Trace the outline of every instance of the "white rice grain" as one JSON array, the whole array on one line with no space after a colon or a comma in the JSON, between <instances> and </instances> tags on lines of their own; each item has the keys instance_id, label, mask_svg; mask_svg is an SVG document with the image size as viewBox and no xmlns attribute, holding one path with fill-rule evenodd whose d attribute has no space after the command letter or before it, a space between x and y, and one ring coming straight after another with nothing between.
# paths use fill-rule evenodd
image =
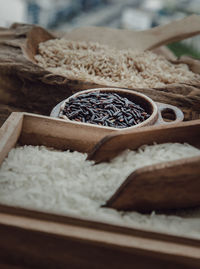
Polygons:
<instances>
[{"instance_id":1,"label":"white rice grain","mask_svg":"<svg viewBox=\"0 0 200 269\"><path fill-rule=\"evenodd\" d=\"M71 215L76 217L94 219L99 221L112 223L124 226L135 227L157 231L187 236L191 236L200 238L200 209L177 212L177 216L173 216L161 214L141 214L137 212L119 212L115 210L101 207L111 196L130 173L140 167L166 161L180 159L184 157L196 156L200 156L200 150L188 144L170 143L141 147L136 151L132 151L128 150L114 159L109 163L103 163L93 166L93 162L85 160L88 155L77 152L71 152L67 151L63 152L48 149L42 146L29 146L19 147L12 149L0 168L0 203L34 209L59 214Z\"/></svg>"}]
</instances>

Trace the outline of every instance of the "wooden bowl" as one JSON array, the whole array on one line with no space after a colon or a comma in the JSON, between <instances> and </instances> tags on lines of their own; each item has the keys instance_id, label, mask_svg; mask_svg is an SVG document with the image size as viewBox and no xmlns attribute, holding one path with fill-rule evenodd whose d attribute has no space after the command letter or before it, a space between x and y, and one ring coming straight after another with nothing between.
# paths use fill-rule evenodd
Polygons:
<instances>
[{"instance_id":1,"label":"wooden bowl","mask_svg":"<svg viewBox=\"0 0 200 269\"><path fill-rule=\"evenodd\" d=\"M157 103L147 96L141 93L139 93L135 91L125 89L107 88L98 88L96 89L91 89L82 91L74 94L68 98L62 101L53 108L50 115L52 117L61 118L60 115L61 109L64 105L70 98L75 98L80 95L87 93L93 92L97 92L116 93L121 96L124 97L137 104L144 108L147 113L150 114L150 117L142 122L136 125L130 126L132 127L122 128L113 127L94 125L96 124L84 123L80 122L77 124L86 125L92 125L99 128L106 128L114 130L120 130L131 129L140 127L153 125L158 124L167 124L172 122L172 121L168 122L164 121L162 114L166 112L167 113L173 115L173 120L174 118L173 122L179 122L183 121L184 117L184 116L181 110L174 106L166 104L161 103ZM65 120L67 121L71 121L70 119L66 118Z\"/></svg>"}]
</instances>

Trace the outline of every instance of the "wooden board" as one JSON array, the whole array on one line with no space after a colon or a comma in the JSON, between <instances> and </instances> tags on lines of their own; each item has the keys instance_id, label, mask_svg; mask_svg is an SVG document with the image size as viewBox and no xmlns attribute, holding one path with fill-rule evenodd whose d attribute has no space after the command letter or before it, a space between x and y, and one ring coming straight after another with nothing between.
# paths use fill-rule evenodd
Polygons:
<instances>
[{"instance_id":1,"label":"wooden board","mask_svg":"<svg viewBox=\"0 0 200 269\"><path fill-rule=\"evenodd\" d=\"M123 227L88 219L81 219L65 216L47 213L10 206L0 205L0 265L13 269L24 268L117 268L154 268L199 268L200 264L200 240L175 236L137 229ZM88 151L93 147L96 142L104 136L108 129L96 132L94 126L90 129L80 129L79 125L51 118L24 113L13 113L0 130L0 144L1 150L0 155L2 161L9 151L17 142L23 144L43 144L47 146L53 146L60 149L68 148L83 151ZM84 141L83 145L80 141Z\"/></svg>"}]
</instances>

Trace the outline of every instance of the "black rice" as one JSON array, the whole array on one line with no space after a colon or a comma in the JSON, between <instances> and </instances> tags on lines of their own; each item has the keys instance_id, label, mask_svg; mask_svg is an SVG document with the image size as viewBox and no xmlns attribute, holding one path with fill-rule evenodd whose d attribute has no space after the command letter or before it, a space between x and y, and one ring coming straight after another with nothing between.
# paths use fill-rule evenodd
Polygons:
<instances>
[{"instance_id":1,"label":"black rice","mask_svg":"<svg viewBox=\"0 0 200 269\"><path fill-rule=\"evenodd\" d=\"M116 93L88 92L90 93L81 94L74 98L70 98L65 104L64 108L62 108L59 117L65 116L71 120L88 123L118 128L126 128L140 123L149 118L151 116L141 106L129 100L125 97L120 96Z\"/></svg>"}]
</instances>

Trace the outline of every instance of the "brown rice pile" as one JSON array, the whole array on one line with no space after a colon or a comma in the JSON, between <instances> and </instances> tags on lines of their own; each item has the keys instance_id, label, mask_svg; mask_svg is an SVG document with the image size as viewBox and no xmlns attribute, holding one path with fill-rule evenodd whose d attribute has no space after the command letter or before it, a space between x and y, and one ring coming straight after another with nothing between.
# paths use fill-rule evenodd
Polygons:
<instances>
[{"instance_id":1,"label":"brown rice pile","mask_svg":"<svg viewBox=\"0 0 200 269\"><path fill-rule=\"evenodd\" d=\"M147 87L151 88L162 87L167 84L187 82L191 80L200 79L200 75L195 74L191 72L186 64L172 64L162 56L159 56L149 51L143 52L138 52L130 50L118 50L96 43L89 42L89 43L84 42L70 41L63 39L54 39L39 44L39 54L35 56L38 65L53 73L64 76L70 79L82 80L103 85L123 87L133 87L143 88Z\"/></svg>"}]
</instances>

